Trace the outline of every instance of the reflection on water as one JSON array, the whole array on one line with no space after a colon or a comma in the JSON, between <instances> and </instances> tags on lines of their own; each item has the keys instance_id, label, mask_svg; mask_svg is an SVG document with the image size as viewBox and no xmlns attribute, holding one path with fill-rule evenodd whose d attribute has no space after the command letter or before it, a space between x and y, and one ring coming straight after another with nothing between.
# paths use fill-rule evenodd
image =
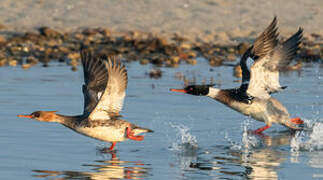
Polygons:
<instances>
[{"instance_id":1,"label":"reflection on water","mask_svg":"<svg viewBox=\"0 0 323 180\"><path fill-rule=\"evenodd\" d=\"M257 178L266 179L278 179L277 169L279 168L280 164L286 160L289 152L282 151L279 147L284 145L288 145L291 139L294 135L294 133L288 132L283 132L285 133L274 136L262 136L261 138L263 143L261 148L257 148L248 152L248 154L242 154L242 165L248 169L247 177L253 179L259 179Z\"/></svg>"},{"instance_id":2,"label":"reflection on water","mask_svg":"<svg viewBox=\"0 0 323 180\"><path fill-rule=\"evenodd\" d=\"M211 157L205 158L209 152L203 152L198 155L202 157L197 157L197 162L193 163L193 161L190 166L192 168L196 168L200 170L214 170L213 176L223 177L228 178L240 177L254 179L278 179L277 169L281 166L279 165L286 160L289 152L282 150L283 146L288 145L291 139L295 134L288 131L286 132L281 132L277 135L272 136L262 135L261 136L257 135L248 134L248 136L253 137L252 140L257 139L257 147L250 147L242 145L242 148L238 150L235 147L234 150L230 147L222 146L216 146L213 150L217 155Z\"/></svg>"},{"instance_id":3,"label":"reflection on water","mask_svg":"<svg viewBox=\"0 0 323 180\"><path fill-rule=\"evenodd\" d=\"M146 164L140 161L123 161L118 158L115 153L111 153L111 160L97 160L90 164L82 164L81 166L85 167L89 167L92 169L89 171L72 171L66 170L62 171L44 170L31 170L34 172L33 177L38 177L42 178L49 177L53 177L61 179L89 179L94 180L109 179L144 179L151 175L150 174L151 168L149 164Z\"/></svg>"},{"instance_id":4,"label":"reflection on water","mask_svg":"<svg viewBox=\"0 0 323 180\"><path fill-rule=\"evenodd\" d=\"M64 66L52 64L50 68L35 68L29 71L24 71L17 68L0 68L1 79L0 84L0 103L3 107L0 139L2 144L1 155L0 171L2 179L30 179L31 169L36 169L31 173L35 177L43 177L47 179L123 179L127 178L138 179L243 179L251 178L277 179L301 179L322 178L323 158L323 128L322 124L316 124L312 131L300 133L295 136L285 132L276 132L284 127L277 126L265 133L270 136L261 137L249 134L244 131L243 116L208 98L174 94L169 92L169 87L179 87L183 84L182 80L173 79L176 73L180 76L186 76L189 80L191 75L196 74L196 83L202 83L203 79L209 79L213 77L216 84L225 88L237 87L241 84L234 82L231 73L233 68L223 66L210 69L206 61L201 60L194 66L188 66L184 64L175 69L162 68L163 77L157 81L144 77L144 73L150 70L151 66L142 66L138 63L126 63L129 74L129 86L127 94L129 98L125 103L124 113L130 120L142 125L151 126L157 132L141 142L131 142L123 143L118 152L119 158L110 156L103 158L92 153L96 149L90 144L98 142L71 132L55 124L44 124L32 121L17 119L16 113L27 112L40 108L46 110L58 110L62 113L73 114L80 112L83 101L83 96L80 88L83 82L81 71L73 72ZM321 95L323 91L323 70L317 68L317 64L312 64L312 67L305 67L298 73L292 72L281 76L281 83L290 87L283 92L274 95L286 106L293 117L299 116L306 120L317 122L322 120L323 105ZM250 119L250 129L263 125Z\"/></svg>"}]
</instances>

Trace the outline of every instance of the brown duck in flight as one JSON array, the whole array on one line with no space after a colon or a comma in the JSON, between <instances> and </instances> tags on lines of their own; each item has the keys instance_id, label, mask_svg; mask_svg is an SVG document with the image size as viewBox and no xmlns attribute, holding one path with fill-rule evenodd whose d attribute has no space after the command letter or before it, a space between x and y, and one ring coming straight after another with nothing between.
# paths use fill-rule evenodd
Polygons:
<instances>
[{"instance_id":1,"label":"brown duck in flight","mask_svg":"<svg viewBox=\"0 0 323 180\"><path fill-rule=\"evenodd\" d=\"M50 122L57 122L81 134L103 141L113 143L109 149L112 151L116 143L129 139L137 141L142 141L144 137L137 134L149 132L154 132L151 130L137 126L125 120L120 119L119 113L122 108L127 86L127 72L124 66L117 59L106 59L93 56L91 52L87 50L81 50L81 58L83 66L85 84L82 86L84 97L84 111L82 115L72 116L68 116L57 114L56 111L38 111L34 112L29 115L17 115L20 117L35 119L39 121Z\"/></svg>"},{"instance_id":2,"label":"brown duck in flight","mask_svg":"<svg viewBox=\"0 0 323 180\"><path fill-rule=\"evenodd\" d=\"M200 96L208 96L243 114L251 117L259 121L265 122L267 125L254 131L256 133L260 133L270 127L274 122L285 126L291 129L297 130L302 128L304 124L300 118L295 118L291 119L287 109L277 100L270 95L273 93L278 92L286 88L281 86L279 82L279 71L287 66L295 56L301 42L303 29L301 28L293 35L285 41L281 43L278 40L277 21L276 16L272 22L259 37L257 37L254 43L243 55L240 61L240 65L242 70L242 83L240 87L232 89L220 89L212 87L214 85L191 85L187 86L183 89L171 89L171 91L187 93L188 94ZM251 58L254 62L249 70L247 63L248 58Z\"/></svg>"}]
</instances>

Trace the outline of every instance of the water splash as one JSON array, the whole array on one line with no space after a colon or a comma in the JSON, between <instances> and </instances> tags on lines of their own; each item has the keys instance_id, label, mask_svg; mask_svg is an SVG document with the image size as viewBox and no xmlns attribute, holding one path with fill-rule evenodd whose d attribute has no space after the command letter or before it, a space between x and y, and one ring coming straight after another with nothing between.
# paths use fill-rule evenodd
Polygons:
<instances>
[{"instance_id":1,"label":"water splash","mask_svg":"<svg viewBox=\"0 0 323 180\"><path fill-rule=\"evenodd\" d=\"M243 122L241 127L243 128L243 134L240 142L236 142L229 138L228 133L225 134L225 138L231 145L231 150L237 150L245 152L247 152L252 149L260 147L262 145L261 141L262 142L257 136L250 133L249 134L250 124L250 119L248 118L244 121Z\"/></svg>"},{"instance_id":2,"label":"water splash","mask_svg":"<svg viewBox=\"0 0 323 180\"><path fill-rule=\"evenodd\" d=\"M242 148L241 144L238 142L233 141L229 136L227 132L225 134L225 138L230 144L230 149L236 151L240 151Z\"/></svg>"},{"instance_id":3,"label":"water splash","mask_svg":"<svg viewBox=\"0 0 323 180\"><path fill-rule=\"evenodd\" d=\"M251 130L248 130L248 126L244 126L244 130L242 138L242 144L245 150L249 150L260 147L262 144L262 140L257 137L257 135L255 135L249 132Z\"/></svg>"},{"instance_id":4,"label":"water splash","mask_svg":"<svg viewBox=\"0 0 323 180\"><path fill-rule=\"evenodd\" d=\"M182 170L184 170L189 169L192 162L196 162L197 160L197 154L198 146L196 137L192 135L189 133L190 129L190 128L185 126L181 124L177 124L169 123L171 127L175 130L176 134L176 139L172 139L171 147L168 149L174 152L175 152L177 161L175 162L179 163L176 165Z\"/></svg>"},{"instance_id":5,"label":"water splash","mask_svg":"<svg viewBox=\"0 0 323 180\"><path fill-rule=\"evenodd\" d=\"M310 130L297 132L295 136L292 138L291 143L291 152L308 151L312 152L313 151L322 151L323 149L323 123L321 122L315 122L307 120L303 120L306 126Z\"/></svg>"},{"instance_id":6,"label":"water splash","mask_svg":"<svg viewBox=\"0 0 323 180\"><path fill-rule=\"evenodd\" d=\"M174 124L170 123L170 125L176 132L176 137L175 142L172 142L172 147L171 145L170 150L177 152L184 155L191 155L196 153L198 146L196 137L190 134L189 131L191 129L181 124Z\"/></svg>"}]
</instances>

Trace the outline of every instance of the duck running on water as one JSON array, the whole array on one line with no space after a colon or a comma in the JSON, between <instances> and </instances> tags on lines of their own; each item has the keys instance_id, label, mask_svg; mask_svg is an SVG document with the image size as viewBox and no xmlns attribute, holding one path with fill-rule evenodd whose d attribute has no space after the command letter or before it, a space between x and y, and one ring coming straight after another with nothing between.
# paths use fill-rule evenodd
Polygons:
<instances>
[{"instance_id":1,"label":"duck running on water","mask_svg":"<svg viewBox=\"0 0 323 180\"><path fill-rule=\"evenodd\" d=\"M279 42L278 37L277 18L275 17L269 26L265 29L263 33L258 36L252 46L248 48L241 58L240 63L242 71L242 83L239 88L229 89L221 89L215 88L213 84L205 85L191 85L187 86L183 89L169 89L172 91L179 92L199 96L208 96L245 115L249 116L259 121L265 122L267 125L252 132L259 134L273 125L273 123L278 123L291 129L298 130L302 129L305 123L299 118L295 118L291 119L287 109L276 99L270 96L273 93L279 92L287 87L279 84L279 71L287 66L295 56L302 39L303 30L301 28L293 35L284 42ZM251 58L254 62L249 70L247 63L248 58Z\"/></svg>"},{"instance_id":2,"label":"duck running on water","mask_svg":"<svg viewBox=\"0 0 323 180\"><path fill-rule=\"evenodd\" d=\"M82 49L81 52L81 58L83 66L84 78L85 83L82 88L84 97L84 110L82 115L73 116L69 116L58 114L54 111L36 111L28 115L18 115L18 117L29 118L45 122L54 122L59 123L83 135L103 141L112 143L109 149L111 151L113 150L117 142L121 142L128 139L138 141L142 141L145 137L139 134L149 132L153 132L151 129L140 127L125 120L120 119L119 111L121 111L126 93L128 78L126 69L117 58L102 58L94 56L90 50Z\"/></svg>"}]
</instances>

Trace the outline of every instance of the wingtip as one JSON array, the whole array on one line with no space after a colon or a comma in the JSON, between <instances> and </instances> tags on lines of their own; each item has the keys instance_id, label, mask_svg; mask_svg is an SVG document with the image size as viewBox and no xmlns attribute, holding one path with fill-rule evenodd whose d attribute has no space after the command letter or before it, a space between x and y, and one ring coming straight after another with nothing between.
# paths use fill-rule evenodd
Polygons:
<instances>
[{"instance_id":1,"label":"wingtip","mask_svg":"<svg viewBox=\"0 0 323 180\"><path fill-rule=\"evenodd\" d=\"M303 27L299 27L299 31L298 29L299 32L303 32L304 28Z\"/></svg>"},{"instance_id":2,"label":"wingtip","mask_svg":"<svg viewBox=\"0 0 323 180\"><path fill-rule=\"evenodd\" d=\"M299 27L298 31L294 34L287 40L285 41L288 42L288 40L293 41L291 40L296 41L297 46L300 46L298 45L302 42L303 38L303 28L301 27ZM296 47L298 48L300 47Z\"/></svg>"},{"instance_id":3,"label":"wingtip","mask_svg":"<svg viewBox=\"0 0 323 180\"><path fill-rule=\"evenodd\" d=\"M296 34L301 37L303 37L303 33L304 31L303 27L299 27L297 32L294 34Z\"/></svg>"},{"instance_id":4,"label":"wingtip","mask_svg":"<svg viewBox=\"0 0 323 180\"><path fill-rule=\"evenodd\" d=\"M253 56L256 57L262 57L266 55L270 52L277 46L278 42L279 31L277 30L279 29L277 25L277 18L275 15L272 21L259 36L258 36L253 44L251 51L252 52L248 55L251 57ZM247 55L249 54L244 54Z\"/></svg>"},{"instance_id":5,"label":"wingtip","mask_svg":"<svg viewBox=\"0 0 323 180\"><path fill-rule=\"evenodd\" d=\"M107 57L106 57L104 62L106 66L108 69L111 68L117 68L121 69L126 72L127 72L127 71L124 64L121 61L120 57L114 56L109 56Z\"/></svg>"},{"instance_id":6,"label":"wingtip","mask_svg":"<svg viewBox=\"0 0 323 180\"><path fill-rule=\"evenodd\" d=\"M297 34L298 33L300 37L300 40L304 39L303 38L303 34L304 30L303 27L299 27Z\"/></svg>"},{"instance_id":7,"label":"wingtip","mask_svg":"<svg viewBox=\"0 0 323 180\"><path fill-rule=\"evenodd\" d=\"M277 15L274 15L273 21L271 21L277 23Z\"/></svg>"},{"instance_id":8,"label":"wingtip","mask_svg":"<svg viewBox=\"0 0 323 180\"><path fill-rule=\"evenodd\" d=\"M272 21L269 26L275 27L275 29L278 29L277 26L278 19L276 15L275 15Z\"/></svg>"}]
</instances>

